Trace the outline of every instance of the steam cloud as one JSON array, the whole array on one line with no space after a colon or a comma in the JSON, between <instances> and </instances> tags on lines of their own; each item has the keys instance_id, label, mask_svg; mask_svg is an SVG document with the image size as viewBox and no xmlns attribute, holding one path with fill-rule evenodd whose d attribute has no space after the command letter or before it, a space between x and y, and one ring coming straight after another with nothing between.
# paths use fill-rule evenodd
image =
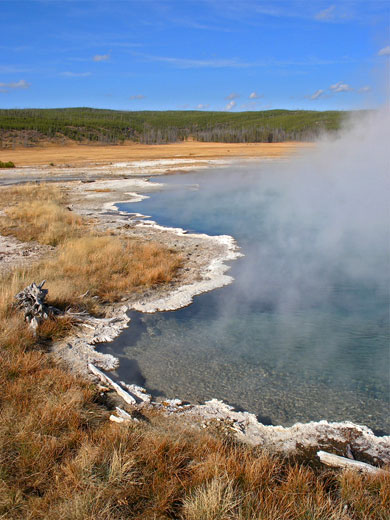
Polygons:
<instances>
[{"instance_id":1,"label":"steam cloud","mask_svg":"<svg viewBox=\"0 0 390 520\"><path fill-rule=\"evenodd\" d=\"M342 278L362 281L384 288L388 280L389 264L389 150L387 140L390 133L390 121L389 112L358 116L337 139L324 138L311 152L291 161L244 173L237 188L235 207L244 207L241 197L247 197L249 206L267 208L267 216L257 215L253 221L245 223L249 230L259 224L258 218L266 220L261 231L264 237L252 245L249 240L244 248L248 253L245 262L245 273L240 272L240 289L247 298L267 298L281 310L293 309L309 303L319 303L329 296L334 289L336 272ZM224 189L231 191L228 179L224 179ZM215 191L221 190L221 182L214 186ZM237 176L232 176L231 181L237 181Z\"/></svg>"}]
</instances>

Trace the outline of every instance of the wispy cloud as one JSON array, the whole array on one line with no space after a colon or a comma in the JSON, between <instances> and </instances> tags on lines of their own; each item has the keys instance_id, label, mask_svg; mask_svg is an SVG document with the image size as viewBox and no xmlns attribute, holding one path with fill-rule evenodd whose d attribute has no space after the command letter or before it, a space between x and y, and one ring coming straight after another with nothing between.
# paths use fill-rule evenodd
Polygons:
<instances>
[{"instance_id":1,"label":"wispy cloud","mask_svg":"<svg viewBox=\"0 0 390 520\"><path fill-rule=\"evenodd\" d=\"M233 100L231 101L226 105L225 110L228 111L232 110L236 105L236 102Z\"/></svg>"},{"instance_id":2,"label":"wispy cloud","mask_svg":"<svg viewBox=\"0 0 390 520\"><path fill-rule=\"evenodd\" d=\"M326 90L321 89L317 89L313 94L308 96L311 100L315 100L320 98L320 97L324 95L325 91Z\"/></svg>"},{"instance_id":3,"label":"wispy cloud","mask_svg":"<svg viewBox=\"0 0 390 520\"><path fill-rule=\"evenodd\" d=\"M228 95L227 95L225 99L227 100L231 100L236 99L239 97L240 97L238 93L234 92L233 92Z\"/></svg>"},{"instance_id":4,"label":"wispy cloud","mask_svg":"<svg viewBox=\"0 0 390 520\"><path fill-rule=\"evenodd\" d=\"M0 65L0 73L3 74L11 74L26 73L30 73L35 71L31 68L21 67L10 65Z\"/></svg>"},{"instance_id":5,"label":"wispy cloud","mask_svg":"<svg viewBox=\"0 0 390 520\"><path fill-rule=\"evenodd\" d=\"M259 94L255 91L254 91L250 93L249 98L250 99L258 99L264 96L261 94Z\"/></svg>"},{"instance_id":6,"label":"wispy cloud","mask_svg":"<svg viewBox=\"0 0 390 520\"><path fill-rule=\"evenodd\" d=\"M352 92L356 90L350 85L342 81L340 81L331 85L326 89L320 89L316 90L313 94L306 96L305 97L312 100L316 100L320 98L329 97L339 93ZM372 88L368 86L365 86L357 91L361 93L367 92Z\"/></svg>"},{"instance_id":7,"label":"wispy cloud","mask_svg":"<svg viewBox=\"0 0 390 520\"><path fill-rule=\"evenodd\" d=\"M390 56L390 45L387 46L383 48L378 51L378 56Z\"/></svg>"},{"instance_id":8,"label":"wispy cloud","mask_svg":"<svg viewBox=\"0 0 390 520\"><path fill-rule=\"evenodd\" d=\"M132 54L146 61L166 63L183 69L192 68L241 68L253 66L251 63L241 62L235 58L231 59L203 59L181 58L174 57L158 56L135 52L132 52Z\"/></svg>"},{"instance_id":9,"label":"wispy cloud","mask_svg":"<svg viewBox=\"0 0 390 520\"><path fill-rule=\"evenodd\" d=\"M26 89L28 88L32 85L24 80L19 80L18 82L2 83L0 81L0 92L5 93L3 92L8 92L9 90L20 89Z\"/></svg>"},{"instance_id":10,"label":"wispy cloud","mask_svg":"<svg viewBox=\"0 0 390 520\"><path fill-rule=\"evenodd\" d=\"M341 81L337 83L330 86L329 88L332 92L337 93L344 92L348 92L353 90L353 88L349 85Z\"/></svg>"},{"instance_id":11,"label":"wispy cloud","mask_svg":"<svg viewBox=\"0 0 390 520\"><path fill-rule=\"evenodd\" d=\"M106 54L100 55L98 54L93 56L93 61L96 62L108 61L110 58L110 54Z\"/></svg>"},{"instance_id":12,"label":"wispy cloud","mask_svg":"<svg viewBox=\"0 0 390 520\"><path fill-rule=\"evenodd\" d=\"M372 89L372 87L368 85L367 86L363 86L359 88L357 92L362 94L370 92Z\"/></svg>"},{"instance_id":13,"label":"wispy cloud","mask_svg":"<svg viewBox=\"0 0 390 520\"><path fill-rule=\"evenodd\" d=\"M209 108L211 106L208 104L199 104L196 106L197 107L195 108L200 110Z\"/></svg>"},{"instance_id":14,"label":"wispy cloud","mask_svg":"<svg viewBox=\"0 0 390 520\"><path fill-rule=\"evenodd\" d=\"M336 5L332 5L327 8L320 11L315 15L315 19L320 20L327 21L331 20L335 18L335 11Z\"/></svg>"},{"instance_id":15,"label":"wispy cloud","mask_svg":"<svg viewBox=\"0 0 390 520\"><path fill-rule=\"evenodd\" d=\"M146 96L141 94L136 94L138 95L133 95L129 97L129 100L141 100L145 99Z\"/></svg>"},{"instance_id":16,"label":"wispy cloud","mask_svg":"<svg viewBox=\"0 0 390 520\"><path fill-rule=\"evenodd\" d=\"M82 77L86 77L91 76L91 73L89 72L80 72L64 71L66 72L62 72L58 75L65 77L72 77L77 78L77 77L81 78Z\"/></svg>"},{"instance_id":17,"label":"wispy cloud","mask_svg":"<svg viewBox=\"0 0 390 520\"><path fill-rule=\"evenodd\" d=\"M251 62L241 61L237 58L221 59L216 58L210 59L201 59L183 58L159 56L141 53L135 51L130 54L145 61L166 63L176 67L185 69L194 68L235 68L274 67L317 66L350 63L355 61L348 57L333 59L323 59L312 57L300 60L279 60L271 58L264 60L259 60Z\"/></svg>"}]
</instances>

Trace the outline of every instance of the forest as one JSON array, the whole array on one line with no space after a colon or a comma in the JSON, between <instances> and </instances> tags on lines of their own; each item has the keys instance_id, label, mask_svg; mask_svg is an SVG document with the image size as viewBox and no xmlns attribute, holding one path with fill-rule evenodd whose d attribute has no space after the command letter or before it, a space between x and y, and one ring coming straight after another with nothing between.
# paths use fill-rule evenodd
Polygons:
<instances>
[{"instance_id":1,"label":"forest","mask_svg":"<svg viewBox=\"0 0 390 520\"><path fill-rule=\"evenodd\" d=\"M232 143L259 142L308 141L316 140L323 132L336 132L349 112L335 111L273 110L246 112L180 111L122 111L88 108L65 108L61 109L0 109L0 147L7 148L17 145L32 146L43 140L47 140L62 143L69 141L109 144L118 144L128 141L150 144L159 144L177 142L191 138L199 141Z\"/></svg>"}]
</instances>

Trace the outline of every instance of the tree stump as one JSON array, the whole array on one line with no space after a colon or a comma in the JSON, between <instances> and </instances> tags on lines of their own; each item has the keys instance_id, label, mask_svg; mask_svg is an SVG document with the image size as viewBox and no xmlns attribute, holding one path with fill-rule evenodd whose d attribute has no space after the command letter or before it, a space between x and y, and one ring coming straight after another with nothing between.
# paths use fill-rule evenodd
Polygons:
<instances>
[{"instance_id":1,"label":"tree stump","mask_svg":"<svg viewBox=\"0 0 390 520\"><path fill-rule=\"evenodd\" d=\"M32 283L15 296L17 302L16 306L25 313L25 319L35 332L40 323L52 316L61 313L58 309L47 305L45 300L49 290L42 288L47 280L43 280L40 284Z\"/></svg>"}]
</instances>

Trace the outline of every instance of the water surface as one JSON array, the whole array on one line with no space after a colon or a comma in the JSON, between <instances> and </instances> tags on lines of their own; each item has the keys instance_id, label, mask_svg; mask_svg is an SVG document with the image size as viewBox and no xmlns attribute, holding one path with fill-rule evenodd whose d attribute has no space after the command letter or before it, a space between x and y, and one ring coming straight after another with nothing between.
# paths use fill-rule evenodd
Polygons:
<instances>
[{"instance_id":1,"label":"water surface","mask_svg":"<svg viewBox=\"0 0 390 520\"><path fill-rule=\"evenodd\" d=\"M240 165L183 175L171 175L157 179L166 184L166 189L137 204L121 204L119 209L149 215L160 224L211 234L228 234L235 237L245 256L233 262L230 271L236 280L231 285L196 297L192 305L179 311L151 314L131 313L132 323L116 341L101 348L120 357L119 378L145 386L157 395L200 401L215 397L256 414L265 423L289 425L298 421L321 420L350 420L367 425L380 432L390 432L389 413L389 292L389 260L387 250L386 226L374 224L375 234L367 223L361 226L355 212L362 208L359 193L350 194L343 186L336 190L329 179L325 183L331 193L325 193L324 186L305 182L283 162Z\"/></svg>"}]
</instances>

